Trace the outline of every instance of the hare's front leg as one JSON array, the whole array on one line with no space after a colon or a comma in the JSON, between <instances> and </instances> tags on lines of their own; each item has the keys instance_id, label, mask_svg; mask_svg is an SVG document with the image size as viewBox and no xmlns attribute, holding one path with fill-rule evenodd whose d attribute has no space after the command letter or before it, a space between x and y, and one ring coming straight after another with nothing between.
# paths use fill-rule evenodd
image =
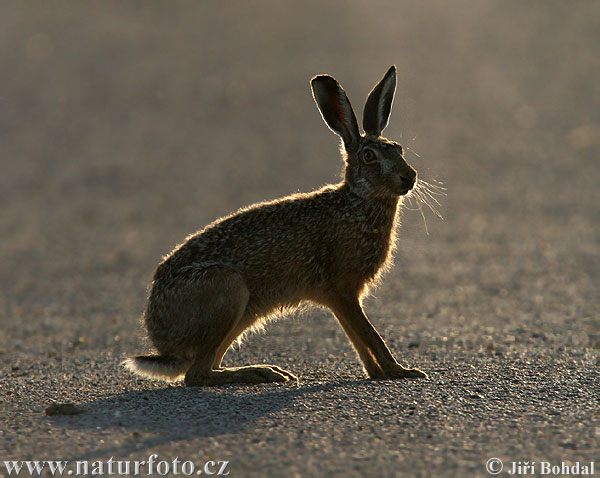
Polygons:
<instances>
[{"instance_id":1,"label":"hare's front leg","mask_svg":"<svg viewBox=\"0 0 600 478\"><path fill-rule=\"evenodd\" d=\"M332 299L329 305L351 341L359 356L370 378L427 378L426 374L420 370L404 368L398 363L377 331L370 322L363 310L357 297L340 295Z\"/></svg>"},{"instance_id":2,"label":"hare's front leg","mask_svg":"<svg viewBox=\"0 0 600 478\"><path fill-rule=\"evenodd\" d=\"M209 386L236 383L253 383L282 382L297 379L292 373L272 365L257 365L241 367L221 368L221 360L233 342L247 327L244 315L249 299L249 292L242 276L226 267L212 267L208 270L195 271L195 277L203 277L197 284L197 297L192 301L197 308L195 314L199 323L193 328L200 331L195 348L195 360L185 376L185 383L189 386Z\"/></svg>"}]
</instances>

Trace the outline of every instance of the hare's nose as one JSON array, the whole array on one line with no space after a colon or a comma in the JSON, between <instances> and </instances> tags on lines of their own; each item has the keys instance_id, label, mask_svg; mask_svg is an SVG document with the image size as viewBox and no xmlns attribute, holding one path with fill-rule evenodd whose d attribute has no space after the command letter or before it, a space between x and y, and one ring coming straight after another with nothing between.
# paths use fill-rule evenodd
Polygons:
<instances>
[{"instance_id":1,"label":"hare's nose","mask_svg":"<svg viewBox=\"0 0 600 478\"><path fill-rule=\"evenodd\" d=\"M402 172L400 176L403 181L410 184L412 188L416 180L417 174L415 170L411 168L411 169Z\"/></svg>"}]
</instances>

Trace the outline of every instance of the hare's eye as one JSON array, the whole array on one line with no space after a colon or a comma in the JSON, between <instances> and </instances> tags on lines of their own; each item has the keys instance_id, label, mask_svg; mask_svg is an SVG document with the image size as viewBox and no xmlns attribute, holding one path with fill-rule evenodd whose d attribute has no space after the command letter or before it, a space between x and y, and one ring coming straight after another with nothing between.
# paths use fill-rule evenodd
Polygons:
<instances>
[{"instance_id":1,"label":"hare's eye","mask_svg":"<svg viewBox=\"0 0 600 478\"><path fill-rule=\"evenodd\" d=\"M363 152L363 158L365 162L372 162L376 158L375 154L372 150L368 149Z\"/></svg>"}]
</instances>

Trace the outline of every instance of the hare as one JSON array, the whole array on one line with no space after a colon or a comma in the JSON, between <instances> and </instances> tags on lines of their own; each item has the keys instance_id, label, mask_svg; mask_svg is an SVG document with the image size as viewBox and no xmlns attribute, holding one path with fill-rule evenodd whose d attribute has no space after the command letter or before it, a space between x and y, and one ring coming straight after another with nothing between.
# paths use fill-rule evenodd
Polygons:
<instances>
[{"instance_id":1,"label":"hare","mask_svg":"<svg viewBox=\"0 0 600 478\"><path fill-rule=\"evenodd\" d=\"M307 301L329 308L341 324L360 358L368 376L374 378L427 377L421 370L405 368L398 363L363 311L361 301L370 286L376 284L381 272L390 266L401 197L412 190L418 174L404 159L402 145L379 136L388 122L396 86L396 67L392 66L368 96L363 115L364 134L360 134L355 114L343 88L332 76L317 75L310 81L314 100L327 126L341 138L341 151L345 164L342 183L325 186L314 192L297 194L251 206L216 221L189 237L160 263L153 277L144 317L149 336L159 354L133 356L125 361L125 367L143 376L173 380L183 377L187 386L208 386L233 383L283 382L297 379L294 374L275 365L257 365L223 368L220 363L232 344L276 314L294 308Z\"/></svg>"}]
</instances>

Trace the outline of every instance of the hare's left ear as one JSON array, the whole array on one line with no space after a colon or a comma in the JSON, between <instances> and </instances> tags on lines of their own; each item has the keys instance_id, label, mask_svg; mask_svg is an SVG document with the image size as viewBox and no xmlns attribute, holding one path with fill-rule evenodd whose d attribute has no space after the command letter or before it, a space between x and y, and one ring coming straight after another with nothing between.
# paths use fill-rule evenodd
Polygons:
<instances>
[{"instance_id":1,"label":"hare's left ear","mask_svg":"<svg viewBox=\"0 0 600 478\"><path fill-rule=\"evenodd\" d=\"M360 136L357 120L353 109L344 90L338 82L332 77L328 75L318 75L311 80L311 84L314 100L325 122L332 131L342 138L346 151L351 152L357 149Z\"/></svg>"},{"instance_id":2,"label":"hare's left ear","mask_svg":"<svg viewBox=\"0 0 600 478\"><path fill-rule=\"evenodd\" d=\"M379 136L388 124L392 104L396 87L396 66L392 65L378 84L374 88L369 95L366 102L363 115L363 128L367 135Z\"/></svg>"}]
</instances>

